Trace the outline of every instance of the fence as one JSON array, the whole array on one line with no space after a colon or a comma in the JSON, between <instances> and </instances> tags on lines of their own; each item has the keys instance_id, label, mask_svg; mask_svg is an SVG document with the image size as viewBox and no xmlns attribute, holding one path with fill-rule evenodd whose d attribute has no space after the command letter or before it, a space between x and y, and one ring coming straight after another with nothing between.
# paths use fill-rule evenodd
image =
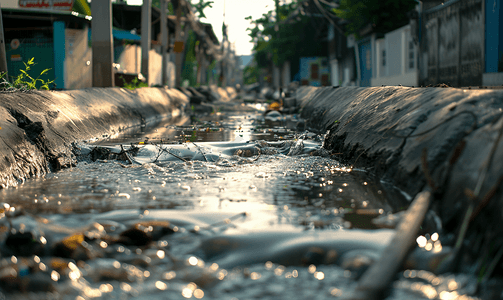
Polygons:
<instances>
[{"instance_id":1,"label":"fence","mask_svg":"<svg viewBox=\"0 0 503 300\"><path fill-rule=\"evenodd\" d=\"M421 57L420 74L420 84L425 85L443 83L453 86L469 86L482 84L483 62L484 62L483 53L484 36L483 5L481 0L452 0L423 12L422 21Z\"/></svg>"}]
</instances>

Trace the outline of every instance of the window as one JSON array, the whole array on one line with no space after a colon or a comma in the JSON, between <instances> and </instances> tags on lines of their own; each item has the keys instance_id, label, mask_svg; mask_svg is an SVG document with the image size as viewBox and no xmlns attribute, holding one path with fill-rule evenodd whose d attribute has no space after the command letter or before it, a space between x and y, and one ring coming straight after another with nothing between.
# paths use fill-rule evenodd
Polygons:
<instances>
[{"instance_id":1,"label":"window","mask_svg":"<svg viewBox=\"0 0 503 300\"><path fill-rule=\"evenodd\" d=\"M382 51L382 57L381 55L382 62L382 66L385 67L386 65L386 51L384 48Z\"/></svg>"},{"instance_id":2,"label":"window","mask_svg":"<svg viewBox=\"0 0 503 300\"><path fill-rule=\"evenodd\" d=\"M415 49L414 42L411 40L409 40L409 46L408 53L409 51L408 57L408 61L409 61L408 65L410 70L414 69L415 67Z\"/></svg>"}]
</instances>

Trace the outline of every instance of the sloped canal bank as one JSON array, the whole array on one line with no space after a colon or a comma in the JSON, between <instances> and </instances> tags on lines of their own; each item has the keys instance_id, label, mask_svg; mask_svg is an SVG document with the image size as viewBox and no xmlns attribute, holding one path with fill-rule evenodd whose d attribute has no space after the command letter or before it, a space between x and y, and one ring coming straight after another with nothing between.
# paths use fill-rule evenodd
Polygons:
<instances>
[{"instance_id":1,"label":"sloped canal bank","mask_svg":"<svg viewBox=\"0 0 503 300\"><path fill-rule=\"evenodd\" d=\"M120 134L93 144L78 144L75 150L78 166L23 183L16 189L3 189L1 195L5 202L2 287L8 298L128 298L179 299L192 298L219 299L288 299L349 297L358 277L374 262L392 239L399 214L392 214L408 206L399 191L362 170L338 163L321 145L325 139L322 135L292 131L297 119L262 119L261 114L238 105L239 114L230 113L236 110L232 104L221 104L221 113L199 116L191 126L163 124L150 132L145 126L125 137ZM423 228L417 242L419 246L406 262L412 269L401 271L388 295L388 299L446 299L477 294L475 277L464 274L434 275L428 263L444 254L443 237L430 219L431 228Z\"/></svg>"}]
</instances>

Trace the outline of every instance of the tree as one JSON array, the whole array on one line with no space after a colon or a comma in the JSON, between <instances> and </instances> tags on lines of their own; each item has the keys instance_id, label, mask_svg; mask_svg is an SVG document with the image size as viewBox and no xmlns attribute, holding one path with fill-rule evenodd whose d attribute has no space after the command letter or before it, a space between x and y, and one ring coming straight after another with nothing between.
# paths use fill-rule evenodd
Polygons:
<instances>
[{"instance_id":1,"label":"tree","mask_svg":"<svg viewBox=\"0 0 503 300\"><path fill-rule=\"evenodd\" d=\"M273 64L280 66L287 61L291 61L292 73L295 74L299 67L298 63L301 57L308 56L326 56L328 49L327 41L322 41L323 36L316 34L321 32L325 24L318 19L314 19L310 16L298 14L299 6L304 2L295 0L279 7L279 27L276 21L275 11L271 10L264 14L259 18L253 21L251 16L245 19L252 21L252 27L247 29L252 42L254 43L254 59L258 68L267 69ZM252 75L258 73L249 73Z\"/></svg>"},{"instance_id":2,"label":"tree","mask_svg":"<svg viewBox=\"0 0 503 300\"><path fill-rule=\"evenodd\" d=\"M192 6L197 10L195 11L199 14L197 16L199 19L206 18L205 14L204 13L204 9L208 7L212 8L212 3L213 5L214 1L211 1L199 0L199 2L192 3Z\"/></svg>"},{"instance_id":3,"label":"tree","mask_svg":"<svg viewBox=\"0 0 503 300\"><path fill-rule=\"evenodd\" d=\"M193 30L189 29L187 31L183 56L183 62L181 68L181 79L190 81L188 85L195 86L197 81L195 67L197 70L198 64L196 53L196 48L200 42L199 42L196 34ZM202 0L195 0L200 2L194 2L193 4L191 0L187 0L192 6L196 11L196 15L197 19L206 18L204 11L205 8L209 7L211 8L214 1ZM172 0L168 4L168 15L174 15L175 13L174 6ZM152 6L160 8L160 0L152 0ZM189 26L187 23L183 26ZM184 13L182 9L182 14Z\"/></svg>"},{"instance_id":4,"label":"tree","mask_svg":"<svg viewBox=\"0 0 503 300\"><path fill-rule=\"evenodd\" d=\"M243 80L244 84L251 84L255 83L259 81L260 71L255 65L248 65L250 66L246 66L243 71Z\"/></svg>"},{"instance_id":5,"label":"tree","mask_svg":"<svg viewBox=\"0 0 503 300\"><path fill-rule=\"evenodd\" d=\"M204 9L208 7L212 8L212 3L213 5L214 1L208 0L199 0L199 2L196 2L192 3L192 1L198 1L196 0L188 0L195 9L196 10L198 19L205 18ZM173 3L170 1L168 4L168 14L173 15L174 15ZM152 6L158 8L160 8L160 0L152 0ZM82 0L76 0L79 1L84 1Z\"/></svg>"},{"instance_id":6,"label":"tree","mask_svg":"<svg viewBox=\"0 0 503 300\"><path fill-rule=\"evenodd\" d=\"M414 9L415 5L417 4L415 0L340 0L339 7L332 9L338 17L347 21L346 30L346 34L355 34L359 39L363 30L369 26L375 32L383 34L408 24L409 20L407 13Z\"/></svg>"}]
</instances>

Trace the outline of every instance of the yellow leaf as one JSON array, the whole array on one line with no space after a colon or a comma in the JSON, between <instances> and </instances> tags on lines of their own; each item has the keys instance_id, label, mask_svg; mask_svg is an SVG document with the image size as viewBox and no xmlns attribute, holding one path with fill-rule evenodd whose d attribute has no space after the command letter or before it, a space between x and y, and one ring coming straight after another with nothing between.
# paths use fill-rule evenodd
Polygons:
<instances>
[{"instance_id":1,"label":"yellow leaf","mask_svg":"<svg viewBox=\"0 0 503 300\"><path fill-rule=\"evenodd\" d=\"M50 264L53 269L63 270L66 269L66 268L68 264L66 261L60 258L53 258Z\"/></svg>"},{"instance_id":2,"label":"yellow leaf","mask_svg":"<svg viewBox=\"0 0 503 300\"><path fill-rule=\"evenodd\" d=\"M79 234L75 234L65 238L62 242L66 247L72 250L75 250L84 240L84 235L80 233Z\"/></svg>"}]
</instances>

